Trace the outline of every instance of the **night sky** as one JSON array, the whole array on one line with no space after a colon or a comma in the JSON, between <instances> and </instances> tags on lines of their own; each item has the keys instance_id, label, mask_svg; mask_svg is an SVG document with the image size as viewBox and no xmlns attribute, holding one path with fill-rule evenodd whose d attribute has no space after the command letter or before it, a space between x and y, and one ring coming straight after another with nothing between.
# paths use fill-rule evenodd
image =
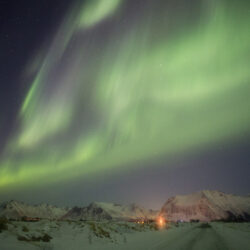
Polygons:
<instances>
[{"instance_id":1,"label":"night sky","mask_svg":"<svg viewBox=\"0 0 250 250\"><path fill-rule=\"evenodd\" d=\"M0 200L17 199L32 203L45 202L61 205L85 205L92 201L101 201L126 203L135 202L151 208L158 208L172 195L188 193L205 189L210 189L244 195L250 192L250 0L96 0L74 1L58 0L22 1L0 0Z\"/></svg>"}]
</instances>

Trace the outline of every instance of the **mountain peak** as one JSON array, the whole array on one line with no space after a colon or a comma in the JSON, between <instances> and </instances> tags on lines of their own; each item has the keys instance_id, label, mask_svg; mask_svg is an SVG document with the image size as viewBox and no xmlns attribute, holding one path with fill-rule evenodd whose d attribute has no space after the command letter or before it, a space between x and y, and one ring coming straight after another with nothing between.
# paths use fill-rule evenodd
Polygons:
<instances>
[{"instance_id":1,"label":"mountain peak","mask_svg":"<svg viewBox=\"0 0 250 250\"><path fill-rule=\"evenodd\" d=\"M197 220L206 221L226 219L233 216L236 218L241 218L248 217L248 214L250 214L250 198L246 197L237 196L229 194L224 193L216 190L205 190L187 195L179 195L171 198L166 201L161 210L161 214L169 219L174 221L179 220L183 220L188 221L193 219Z\"/></svg>"}]
</instances>

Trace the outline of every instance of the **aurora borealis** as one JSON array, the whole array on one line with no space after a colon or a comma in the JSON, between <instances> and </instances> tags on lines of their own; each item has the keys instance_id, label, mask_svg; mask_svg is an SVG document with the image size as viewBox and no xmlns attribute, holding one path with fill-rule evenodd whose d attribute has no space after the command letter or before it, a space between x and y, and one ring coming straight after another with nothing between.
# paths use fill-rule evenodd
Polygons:
<instances>
[{"instance_id":1,"label":"aurora borealis","mask_svg":"<svg viewBox=\"0 0 250 250\"><path fill-rule=\"evenodd\" d=\"M49 39L42 41L39 49L27 61L23 66L23 80L29 88L22 93L22 100L18 107L13 130L3 147L0 164L0 189L5 190L16 190L22 187L34 187L74 180L76 178L89 178L94 180L95 176L110 171L120 172L133 170L138 166L138 171L146 171L154 168L154 162L171 157L181 157L185 154L212 148L219 145L232 144L249 136L250 128L250 24L250 1L216 0L165 0L90 0L72 3Z\"/></svg>"}]
</instances>

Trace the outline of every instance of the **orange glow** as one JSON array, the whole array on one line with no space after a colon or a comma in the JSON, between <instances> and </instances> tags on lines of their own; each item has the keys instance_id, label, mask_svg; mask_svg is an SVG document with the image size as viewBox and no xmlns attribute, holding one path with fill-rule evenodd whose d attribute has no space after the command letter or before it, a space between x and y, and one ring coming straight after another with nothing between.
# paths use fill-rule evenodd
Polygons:
<instances>
[{"instance_id":1,"label":"orange glow","mask_svg":"<svg viewBox=\"0 0 250 250\"><path fill-rule=\"evenodd\" d=\"M157 224L159 228L164 228L166 223L166 221L163 217L159 217L157 220Z\"/></svg>"},{"instance_id":2,"label":"orange glow","mask_svg":"<svg viewBox=\"0 0 250 250\"><path fill-rule=\"evenodd\" d=\"M159 224L162 225L163 223L163 219L161 217L159 220Z\"/></svg>"}]
</instances>

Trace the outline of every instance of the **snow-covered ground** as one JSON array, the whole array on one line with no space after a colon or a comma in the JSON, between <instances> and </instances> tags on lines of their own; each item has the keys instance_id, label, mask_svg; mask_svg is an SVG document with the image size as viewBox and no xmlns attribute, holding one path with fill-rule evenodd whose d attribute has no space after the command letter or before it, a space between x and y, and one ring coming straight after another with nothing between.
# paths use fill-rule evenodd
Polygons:
<instances>
[{"instance_id":1,"label":"snow-covered ground","mask_svg":"<svg viewBox=\"0 0 250 250\"><path fill-rule=\"evenodd\" d=\"M241 250L246 250L250 249L250 223L222 223L218 222L214 223L183 223L170 225L167 229L155 230L154 225L145 225L123 222L112 222L108 221L96 222L51 221L47 220L42 220L38 222L20 222L14 221L7 223L8 230L3 230L0 234L0 250L18 250L41 249L47 250L51 249L60 250L77 250L83 249L98 250L110 250L115 249L130 250L177 249L185 249L214 250L218 249Z\"/></svg>"}]
</instances>

